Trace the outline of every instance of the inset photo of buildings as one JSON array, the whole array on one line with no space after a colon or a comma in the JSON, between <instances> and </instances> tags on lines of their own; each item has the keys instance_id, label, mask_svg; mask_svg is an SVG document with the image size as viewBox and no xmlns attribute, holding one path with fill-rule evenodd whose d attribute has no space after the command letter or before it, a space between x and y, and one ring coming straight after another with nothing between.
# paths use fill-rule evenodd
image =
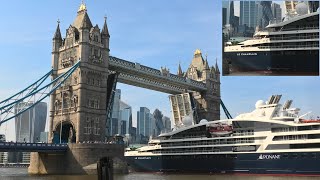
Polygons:
<instances>
[{"instance_id":1,"label":"inset photo of buildings","mask_svg":"<svg viewBox=\"0 0 320 180\"><path fill-rule=\"evenodd\" d=\"M223 31L222 29L223 39L223 62L222 75L227 76L265 76L269 75L274 76L319 76L319 1L238 1L224 0L222 5Z\"/></svg>"}]
</instances>

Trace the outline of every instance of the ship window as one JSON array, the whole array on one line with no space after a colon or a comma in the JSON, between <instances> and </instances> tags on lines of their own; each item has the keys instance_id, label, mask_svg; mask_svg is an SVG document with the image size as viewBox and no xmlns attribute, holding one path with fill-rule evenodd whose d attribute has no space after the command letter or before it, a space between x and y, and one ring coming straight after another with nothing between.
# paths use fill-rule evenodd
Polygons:
<instances>
[{"instance_id":1,"label":"ship window","mask_svg":"<svg viewBox=\"0 0 320 180\"><path fill-rule=\"evenodd\" d=\"M288 154L284 154L282 157L284 158L288 158Z\"/></svg>"},{"instance_id":2,"label":"ship window","mask_svg":"<svg viewBox=\"0 0 320 180\"><path fill-rule=\"evenodd\" d=\"M312 158L316 158L316 153L312 153L311 156Z\"/></svg>"},{"instance_id":3,"label":"ship window","mask_svg":"<svg viewBox=\"0 0 320 180\"><path fill-rule=\"evenodd\" d=\"M296 154L292 154L291 157L293 158L297 158L299 156Z\"/></svg>"}]
</instances>

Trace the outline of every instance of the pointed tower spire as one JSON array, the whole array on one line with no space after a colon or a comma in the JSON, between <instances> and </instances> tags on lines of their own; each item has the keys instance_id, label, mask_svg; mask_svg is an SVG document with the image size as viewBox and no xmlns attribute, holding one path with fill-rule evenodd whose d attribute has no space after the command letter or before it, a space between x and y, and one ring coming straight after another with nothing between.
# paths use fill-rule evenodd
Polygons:
<instances>
[{"instance_id":1,"label":"pointed tower spire","mask_svg":"<svg viewBox=\"0 0 320 180\"><path fill-rule=\"evenodd\" d=\"M217 58L216 60L215 69L217 74L220 74L219 67L218 69Z\"/></svg>"},{"instance_id":2,"label":"pointed tower spire","mask_svg":"<svg viewBox=\"0 0 320 180\"><path fill-rule=\"evenodd\" d=\"M60 30L60 25L59 27L60 22L58 18L57 24L58 23L56 30L53 37L54 40L62 40L62 38Z\"/></svg>"},{"instance_id":3,"label":"pointed tower spire","mask_svg":"<svg viewBox=\"0 0 320 180\"><path fill-rule=\"evenodd\" d=\"M215 74L215 69L213 65L212 65L210 69L211 73L214 74Z\"/></svg>"},{"instance_id":4,"label":"pointed tower spire","mask_svg":"<svg viewBox=\"0 0 320 180\"><path fill-rule=\"evenodd\" d=\"M110 36L107 25L107 18L105 15L104 20L105 18L103 28L101 33L102 35L106 35L106 36L110 37Z\"/></svg>"},{"instance_id":5,"label":"pointed tower spire","mask_svg":"<svg viewBox=\"0 0 320 180\"><path fill-rule=\"evenodd\" d=\"M182 68L181 67L180 62L179 62L177 75L179 76L183 76Z\"/></svg>"},{"instance_id":6,"label":"pointed tower spire","mask_svg":"<svg viewBox=\"0 0 320 180\"><path fill-rule=\"evenodd\" d=\"M205 70L210 70L209 65L207 59L207 54L204 56L206 57L205 62Z\"/></svg>"}]
</instances>

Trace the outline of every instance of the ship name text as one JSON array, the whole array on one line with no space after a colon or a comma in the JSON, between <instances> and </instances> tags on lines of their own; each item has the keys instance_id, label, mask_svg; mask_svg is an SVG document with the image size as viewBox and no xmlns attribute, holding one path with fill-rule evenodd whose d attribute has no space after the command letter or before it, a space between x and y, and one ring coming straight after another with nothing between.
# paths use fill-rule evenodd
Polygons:
<instances>
[{"instance_id":1,"label":"ship name text","mask_svg":"<svg viewBox=\"0 0 320 180\"><path fill-rule=\"evenodd\" d=\"M237 56L257 56L257 53L237 53Z\"/></svg>"},{"instance_id":2,"label":"ship name text","mask_svg":"<svg viewBox=\"0 0 320 180\"><path fill-rule=\"evenodd\" d=\"M274 159L280 159L280 155L271 155L265 154L267 155L260 154L260 157L259 155L258 160L262 160L267 159L265 160Z\"/></svg>"},{"instance_id":3,"label":"ship name text","mask_svg":"<svg viewBox=\"0 0 320 180\"><path fill-rule=\"evenodd\" d=\"M135 159L138 159L141 160L139 159L143 160L141 159L146 160L151 159L151 157L135 157Z\"/></svg>"}]
</instances>

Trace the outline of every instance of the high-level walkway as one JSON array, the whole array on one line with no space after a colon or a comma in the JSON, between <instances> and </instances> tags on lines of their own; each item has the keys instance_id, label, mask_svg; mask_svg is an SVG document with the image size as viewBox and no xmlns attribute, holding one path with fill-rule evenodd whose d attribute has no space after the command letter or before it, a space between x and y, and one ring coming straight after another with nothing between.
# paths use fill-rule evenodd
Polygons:
<instances>
[{"instance_id":1,"label":"high-level walkway","mask_svg":"<svg viewBox=\"0 0 320 180\"><path fill-rule=\"evenodd\" d=\"M60 144L42 143L24 143L6 142L0 142L0 152L48 152L46 153L55 152L66 152L68 148L68 145L66 144Z\"/></svg>"},{"instance_id":2,"label":"high-level walkway","mask_svg":"<svg viewBox=\"0 0 320 180\"><path fill-rule=\"evenodd\" d=\"M117 72L121 72L118 77L118 82L132 85L163 92L171 94L177 94L185 92L186 90L193 91L202 92L207 90L205 83L204 83L170 73L166 69L159 70L136 63L121 59L116 57L110 56L109 59L109 70Z\"/></svg>"}]
</instances>

